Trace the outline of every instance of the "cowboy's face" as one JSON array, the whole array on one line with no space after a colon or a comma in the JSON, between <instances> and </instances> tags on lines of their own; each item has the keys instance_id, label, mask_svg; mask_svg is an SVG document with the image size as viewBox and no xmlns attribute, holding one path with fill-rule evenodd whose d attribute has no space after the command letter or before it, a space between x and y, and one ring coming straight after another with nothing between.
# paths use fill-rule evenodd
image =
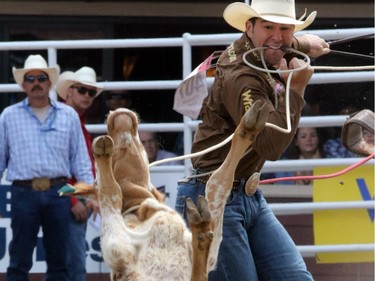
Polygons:
<instances>
[{"instance_id":1,"label":"cowboy's face","mask_svg":"<svg viewBox=\"0 0 375 281\"><path fill-rule=\"evenodd\" d=\"M22 83L22 86L27 95L29 99L48 99L49 91L51 87L51 82L48 77L47 73L44 72L40 70L32 70L28 72L24 75L24 79Z\"/></svg>"},{"instance_id":2,"label":"cowboy's face","mask_svg":"<svg viewBox=\"0 0 375 281\"><path fill-rule=\"evenodd\" d=\"M281 24L270 22L259 18L257 18L254 25L251 21L247 21L246 26L246 32L247 36L251 39L255 47L269 46L272 48L264 50L264 56L267 63L276 67L280 62L285 53L279 48L284 45L291 46L294 30L294 25Z\"/></svg>"},{"instance_id":3,"label":"cowboy's face","mask_svg":"<svg viewBox=\"0 0 375 281\"><path fill-rule=\"evenodd\" d=\"M76 83L69 88L66 103L71 106L78 111L78 112L83 113L91 106L95 98L95 94L92 94L98 90L94 87L78 83Z\"/></svg>"}]
</instances>

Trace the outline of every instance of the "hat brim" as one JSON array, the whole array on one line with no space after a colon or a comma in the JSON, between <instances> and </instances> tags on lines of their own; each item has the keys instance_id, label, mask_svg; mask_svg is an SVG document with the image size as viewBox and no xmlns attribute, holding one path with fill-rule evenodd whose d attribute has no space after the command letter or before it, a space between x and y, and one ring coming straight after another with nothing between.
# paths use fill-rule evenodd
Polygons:
<instances>
[{"instance_id":1,"label":"hat brim","mask_svg":"<svg viewBox=\"0 0 375 281\"><path fill-rule=\"evenodd\" d=\"M305 21L297 20L289 17L274 15L261 15L248 5L240 2L229 4L222 14L225 20L229 25L242 32L245 32L246 28L246 22L250 19L256 17L261 18L267 21L282 24L290 24L295 26L294 32L300 31L304 29L310 25L314 20L316 16L317 12L315 11L308 16Z\"/></svg>"},{"instance_id":2,"label":"hat brim","mask_svg":"<svg viewBox=\"0 0 375 281\"><path fill-rule=\"evenodd\" d=\"M25 74L30 71L35 70L39 70L44 72L48 75L49 79L52 83L54 86L57 81L60 72L60 68L59 65L54 66L56 67L46 68L32 68L22 69L18 69L14 67L12 69L13 75L15 80L18 85L22 88L22 84L24 79Z\"/></svg>"},{"instance_id":3,"label":"hat brim","mask_svg":"<svg viewBox=\"0 0 375 281\"><path fill-rule=\"evenodd\" d=\"M79 80L74 72L69 71L65 71L60 75L56 84L56 90L59 96L65 101L67 98L68 89L73 85L76 84L82 84L87 86L94 87L97 89L97 95L96 93L95 98L103 91L103 87L99 87L95 84L90 82L84 81L79 81Z\"/></svg>"}]
</instances>

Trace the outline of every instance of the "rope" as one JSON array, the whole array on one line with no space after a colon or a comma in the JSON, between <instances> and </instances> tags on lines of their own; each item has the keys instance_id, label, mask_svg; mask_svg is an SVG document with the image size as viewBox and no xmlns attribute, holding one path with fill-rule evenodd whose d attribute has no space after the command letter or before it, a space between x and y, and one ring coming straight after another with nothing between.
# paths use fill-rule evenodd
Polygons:
<instances>
[{"instance_id":1,"label":"rope","mask_svg":"<svg viewBox=\"0 0 375 281\"><path fill-rule=\"evenodd\" d=\"M338 172L325 175L307 176L299 176L283 177L264 180L259 181L259 184L268 184L277 182L288 181L309 180L315 180L331 178L339 176L344 174L354 169L375 157L375 154L372 154L367 157L350 166L339 171Z\"/></svg>"},{"instance_id":2,"label":"rope","mask_svg":"<svg viewBox=\"0 0 375 281\"><path fill-rule=\"evenodd\" d=\"M370 34L356 35L358 36L349 37L332 41L328 42L330 46L340 44L345 43L356 40L363 39L367 39L372 38L374 37L374 33L368 33Z\"/></svg>"},{"instance_id":3,"label":"rope","mask_svg":"<svg viewBox=\"0 0 375 281\"><path fill-rule=\"evenodd\" d=\"M288 47L286 51L289 53L294 52L299 55L303 56L306 64L294 69L290 69L282 70L278 69L276 70L272 70L268 69L264 59L263 51L270 47L259 47L250 50L244 53L242 58L245 63L250 67L254 69L262 72L266 72L271 79L273 79L270 74L272 73L276 74L289 73L286 85L286 114L287 128L282 128L274 124L270 123L266 123L265 126L272 128L279 131L283 133L291 133L290 109L290 98L289 100L290 92L290 85L293 73L302 70L306 68L310 65L310 58L306 54ZM247 61L247 55L256 51L261 51L261 57L263 68L261 68ZM277 101L277 95L276 98Z\"/></svg>"},{"instance_id":4,"label":"rope","mask_svg":"<svg viewBox=\"0 0 375 281\"><path fill-rule=\"evenodd\" d=\"M366 66L358 66L342 67L324 66L313 66L313 69L316 70L330 70L335 71L333 70L340 71L344 71L361 70L375 70L375 66L373 65L370 65Z\"/></svg>"},{"instance_id":5,"label":"rope","mask_svg":"<svg viewBox=\"0 0 375 281\"><path fill-rule=\"evenodd\" d=\"M299 71L309 66L310 61L309 57L303 53L296 50L289 48L294 52L305 57L307 63L299 68L288 70L272 70L268 69L264 61L263 52L264 49L268 49L268 47L261 47L252 49L243 54L243 58L244 62L250 67L254 68L260 71L270 73L290 73L287 80L286 91L286 105L287 113L286 111L287 121L287 128L282 128L271 123L266 123L265 125L272 128L285 133L291 133L290 109L289 102L290 84L292 76L294 71ZM223 146L228 143L232 140L234 134L232 134L223 141L217 144L202 151L196 153L190 154L169 158L164 159L153 162L149 164L149 168L154 166L173 161L178 161L196 157L205 154ZM264 68L260 68L250 63L246 60L246 56L250 53L258 50L262 50L261 55Z\"/></svg>"},{"instance_id":6,"label":"rope","mask_svg":"<svg viewBox=\"0 0 375 281\"><path fill-rule=\"evenodd\" d=\"M168 158L156 161L149 164L149 167L155 166L160 164L178 160L182 160L190 158L198 157L199 156L215 150L220 147L223 146L231 141L233 137L234 133L233 133L223 141L217 144L202 151L191 154L184 155L176 157Z\"/></svg>"},{"instance_id":7,"label":"rope","mask_svg":"<svg viewBox=\"0 0 375 281\"><path fill-rule=\"evenodd\" d=\"M287 128L282 128L274 124L270 123L266 123L265 126L269 127L284 133L291 133L290 108L289 104L290 86L291 80L294 72L299 71L304 69L310 65L310 58L305 54L299 51L289 47L282 46L283 51L287 53L295 53L303 57L306 63L300 67L295 69L278 70L272 70L268 69L266 64L264 60L263 50L271 47L260 47L252 49L244 53L243 57L243 61L250 67L262 72L266 72L270 77L270 73L282 74L283 73L289 73L288 78L286 84L286 112ZM190 154L174 157L164 159L156 161L149 164L149 168L162 164L174 161L181 161L190 158L194 158L215 150L225 145L231 141L234 134L232 134L224 140L217 144L202 151ZM372 66L358 66L344 67L322 66L314 66L313 69L316 70L364 70L375 69L375 66L371 65ZM246 56L251 53L257 51L261 51L261 57L262 63L264 68L261 68L247 61Z\"/></svg>"}]
</instances>

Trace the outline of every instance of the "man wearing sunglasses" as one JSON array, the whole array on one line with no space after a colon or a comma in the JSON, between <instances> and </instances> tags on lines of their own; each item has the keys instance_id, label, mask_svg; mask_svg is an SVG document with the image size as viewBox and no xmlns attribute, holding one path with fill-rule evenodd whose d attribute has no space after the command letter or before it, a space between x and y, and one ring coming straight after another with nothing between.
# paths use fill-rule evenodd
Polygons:
<instances>
[{"instance_id":1,"label":"man wearing sunglasses","mask_svg":"<svg viewBox=\"0 0 375 281\"><path fill-rule=\"evenodd\" d=\"M49 98L49 91L56 81L60 71L59 66L49 67L43 57L39 55L30 55L26 60L23 68L13 68L13 75L16 82L26 93L26 98L20 102L9 106L0 114L0 178L7 168L6 180L12 182L11 191L11 218L12 240L9 246L9 254L10 260L6 276L6 281L28 280L28 273L32 266L33 254L38 238L38 233L41 226L43 233L43 242L47 267L45 281L68 281L66 251L69 245L69 232L66 226L70 219L70 198L58 195L58 190L67 183L67 179L74 176L77 180L90 184L94 183L87 150L81 129L78 115L71 107Z\"/></svg>"},{"instance_id":2,"label":"man wearing sunglasses","mask_svg":"<svg viewBox=\"0 0 375 281\"><path fill-rule=\"evenodd\" d=\"M74 72L68 71L64 72L60 75L56 84L56 89L59 95L65 102L68 105L75 109L79 115L81 124L81 128L84 135L91 162L92 173L95 177L95 171L94 160L92 152L92 136L87 130L85 126L86 113L92 104L95 98L104 90L96 84L96 72L90 67L85 66ZM96 200L92 199L86 200L79 200L72 196L71 199L72 206L71 211L72 213L69 226L71 241L71 247L67 250L68 262L68 273L69 281L86 281L86 238L87 220L91 212L94 219L99 211L99 206ZM74 184L76 180L70 178L69 183Z\"/></svg>"}]
</instances>

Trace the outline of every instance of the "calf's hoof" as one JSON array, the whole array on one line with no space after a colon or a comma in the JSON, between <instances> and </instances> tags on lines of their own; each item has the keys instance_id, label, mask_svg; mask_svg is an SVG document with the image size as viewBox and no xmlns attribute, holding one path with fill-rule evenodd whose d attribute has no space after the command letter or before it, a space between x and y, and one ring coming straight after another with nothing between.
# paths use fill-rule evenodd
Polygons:
<instances>
[{"instance_id":1,"label":"calf's hoof","mask_svg":"<svg viewBox=\"0 0 375 281\"><path fill-rule=\"evenodd\" d=\"M113 153L114 142L113 142L112 138L107 135L103 136L100 136L94 139L93 141L92 148L94 157L96 158L104 156L105 157L110 157Z\"/></svg>"},{"instance_id":2,"label":"calf's hoof","mask_svg":"<svg viewBox=\"0 0 375 281\"><path fill-rule=\"evenodd\" d=\"M187 213L189 225L193 235L197 237L199 243L204 243L199 247L206 248L210 244L213 238L213 233L211 229L211 216L207 199L203 196L198 196L198 202L197 207L194 203L189 197L187 200ZM205 247L202 245L208 243Z\"/></svg>"},{"instance_id":3,"label":"calf's hoof","mask_svg":"<svg viewBox=\"0 0 375 281\"><path fill-rule=\"evenodd\" d=\"M201 232L207 232L208 236L210 236L211 215L207 200L204 196L199 196L198 198L198 202L197 207L194 203L189 197L186 201L187 212L188 220L190 228L195 227L201 228Z\"/></svg>"},{"instance_id":4,"label":"calf's hoof","mask_svg":"<svg viewBox=\"0 0 375 281\"><path fill-rule=\"evenodd\" d=\"M211 218L208 203L205 197L201 196L198 197L198 202L197 207L194 203L189 197L186 202L187 206L187 213L189 225L196 225L203 222L210 222Z\"/></svg>"},{"instance_id":5,"label":"calf's hoof","mask_svg":"<svg viewBox=\"0 0 375 281\"><path fill-rule=\"evenodd\" d=\"M264 129L266 122L268 118L269 112L267 104L263 103L262 105L261 101L256 101L250 109L246 111L238 127L239 133L241 137L249 138L252 140Z\"/></svg>"}]
</instances>

